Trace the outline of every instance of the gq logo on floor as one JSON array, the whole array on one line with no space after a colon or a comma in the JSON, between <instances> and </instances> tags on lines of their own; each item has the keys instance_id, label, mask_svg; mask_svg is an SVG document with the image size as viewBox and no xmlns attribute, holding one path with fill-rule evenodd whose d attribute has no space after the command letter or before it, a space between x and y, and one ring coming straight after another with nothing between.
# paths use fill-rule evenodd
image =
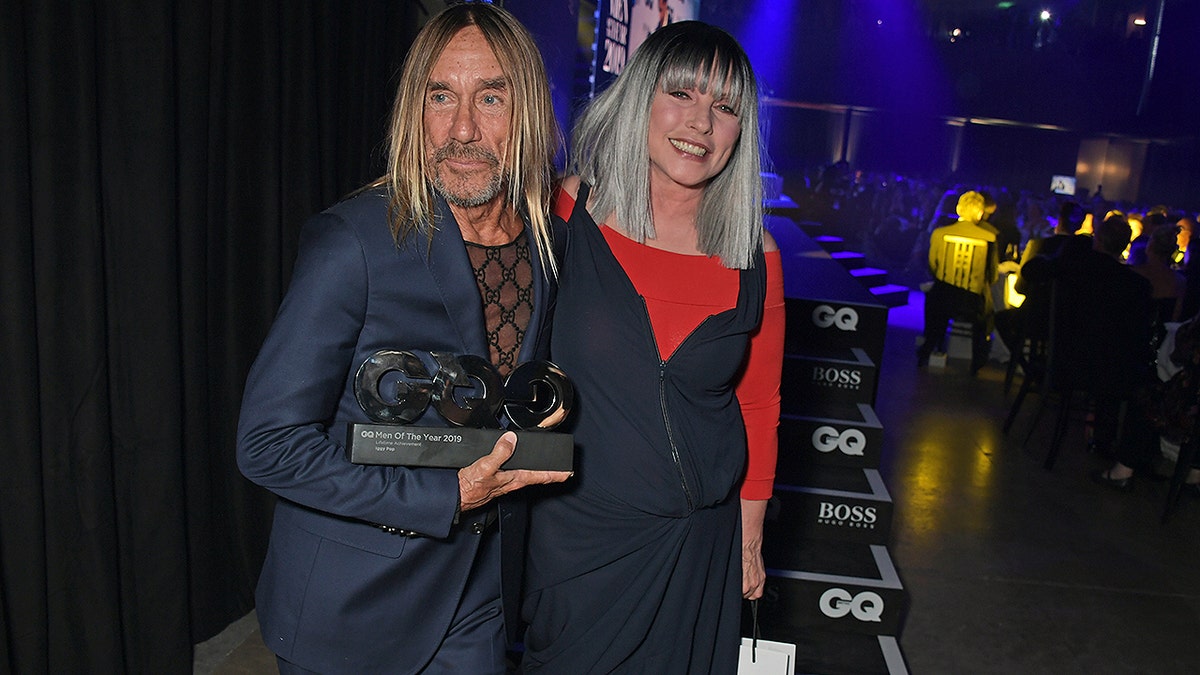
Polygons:
<instances>
[{"instance_id":1,"label":"gq logo on floor","mask_svg":"<svg viewBox=\"0 0 1200 675\"><path fill-rule=\"evenodd\" d=\"M814 325L820 328L836 327L840 330L847 331L856 331L859 318L857 313L852 307L845 307L835 310L831 306L822 304L815 307L812 316Z\"/></svg>"},{"instance_id":2,"label":"gq logo on floor","mask_svg":"<svg viewBox=\"0 0 1200 675\"><path fill-rule=\"evenodd\" d=\"M835 587L824 592L820 598L819 605L822 613L828 617L835 619L842 618L850 614L860 621L869 622L880 622L884 606L883 599L876 593L869 591L864 591L854 596L844 589Z\"/></svg>"},{"instance_id":3,"label":"gq logo on floor","mask_svg":"<svg viewBox=\"0 0 1200 675\"><path fill-rule=\"evenodd\" d=\"M814 430L812 437L813 447L820 452L829 453L839 449L843 454L850 456L863 456L866 445L866 435L861 431L854 428L847 429L839 433L836 428L829 426L820 426Z\"/></svg>"}]
</instances>

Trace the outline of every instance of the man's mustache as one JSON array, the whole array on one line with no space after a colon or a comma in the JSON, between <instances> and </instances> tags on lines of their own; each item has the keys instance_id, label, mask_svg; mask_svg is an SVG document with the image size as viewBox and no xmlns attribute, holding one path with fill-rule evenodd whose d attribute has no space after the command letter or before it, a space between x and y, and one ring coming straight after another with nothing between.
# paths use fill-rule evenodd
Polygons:
<instances>
[{"instance_id":1,"label":"man's mustache","mask_svg":"<svg viewBox=\"0 0 1200 675\"><path fill-rule=\"evenodd\" d=\"M482 148L465 145L452 139L436 150L434 157L435 162L440 162L449 159L462 159L487 162L493 166L499 166L499 161L496 155Z\"/></svg>"}]
</instances>

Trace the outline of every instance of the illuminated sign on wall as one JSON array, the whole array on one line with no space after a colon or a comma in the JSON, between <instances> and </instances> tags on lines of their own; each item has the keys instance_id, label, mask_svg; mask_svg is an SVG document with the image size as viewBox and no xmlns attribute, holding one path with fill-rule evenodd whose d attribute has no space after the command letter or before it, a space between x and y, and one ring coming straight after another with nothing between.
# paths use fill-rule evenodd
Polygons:
<instances>
[{"instance_id":1,"label":"illuminated sign on wall","mask_svg":"<svg viewBox=\"0 0 1200 675\"><path fill-rule=\"evenodd\" d=\"M594 67L594 91L600 91L623 70L628 59L649 34L661 26L680 21L693 20L698 17L699 0L601 0L597 6L596 61Z\"/></svg>"}]
</instances>

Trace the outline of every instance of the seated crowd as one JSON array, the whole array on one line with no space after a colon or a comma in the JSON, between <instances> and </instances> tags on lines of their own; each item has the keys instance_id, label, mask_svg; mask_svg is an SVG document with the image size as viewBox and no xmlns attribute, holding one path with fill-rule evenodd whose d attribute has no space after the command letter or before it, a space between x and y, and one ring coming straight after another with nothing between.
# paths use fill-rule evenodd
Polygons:
<instances>
[{"instance_id":1,"label":"seated crowd","mask_svg":"<svg viewBox=\"0 0 1200 675\"><path fill-rule=\"evenodd\" d=\"M971 374L986 365L995 342L1002 357L1022 358L1037 340L1049 345L1054 324L1054 386L1087 393L1090 404L1089 449L1114 461L1109 468L1092 474L1097 483L1123 491L1131 490L1137 474L1154 476L1163 438L1177 447L1200 443L1193 430L1200 399L1200 246L1189 247L1196 217L1162 206L1148 207L1108 201L1101 193L1075 195L1016 193L993 186L955 185L946 189L927 181L850 172L847 166L834 165L809 184L806 196L815 211L830 210L822 219L861 224L851 233L874 264L908 274L926 290L924 342L917 349L918 366L926 366L933 351L944 351L947 328L952 319L967 320L972 326ZM1185 490L1200 497L1200 461L1195 461L1185 477ZM1014 273L1020 306L1009 305L1005 275Z\"/></svg>"}]
</instances>

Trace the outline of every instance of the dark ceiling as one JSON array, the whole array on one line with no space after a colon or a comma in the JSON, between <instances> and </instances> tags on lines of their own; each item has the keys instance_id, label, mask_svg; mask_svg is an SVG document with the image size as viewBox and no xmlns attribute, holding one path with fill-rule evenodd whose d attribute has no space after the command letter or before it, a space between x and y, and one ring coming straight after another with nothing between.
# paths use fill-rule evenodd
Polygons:
<instances>
[{"instance_id":1,"label":"dark ceiling","mask_svg":"<svg viewBox=\"0 0 1200 675\"><path fill-rule=\"evenodd\" d=\"M909 109L915 112L1004 119L1100 132L1179 137L1200 134L1200 115L1190 112L1200 87L1200 51L1194 44L1200 34L1200 0L1047 0L1043 2L984 0L792 0L789 31L768 36L761 20L765 0L738 2L703 0L701 15L736 32L754 58L765 40L772 45L770 64L756 63L774 96L812 102ZM1161 7L1163 20L1157 42L1154 38L1155 18ZM1147 19L1143 27L1132 22L1139 17ZM1047 20L1040 17L1042 9L1051 12Z\"/></svg>"}]
</instances>

